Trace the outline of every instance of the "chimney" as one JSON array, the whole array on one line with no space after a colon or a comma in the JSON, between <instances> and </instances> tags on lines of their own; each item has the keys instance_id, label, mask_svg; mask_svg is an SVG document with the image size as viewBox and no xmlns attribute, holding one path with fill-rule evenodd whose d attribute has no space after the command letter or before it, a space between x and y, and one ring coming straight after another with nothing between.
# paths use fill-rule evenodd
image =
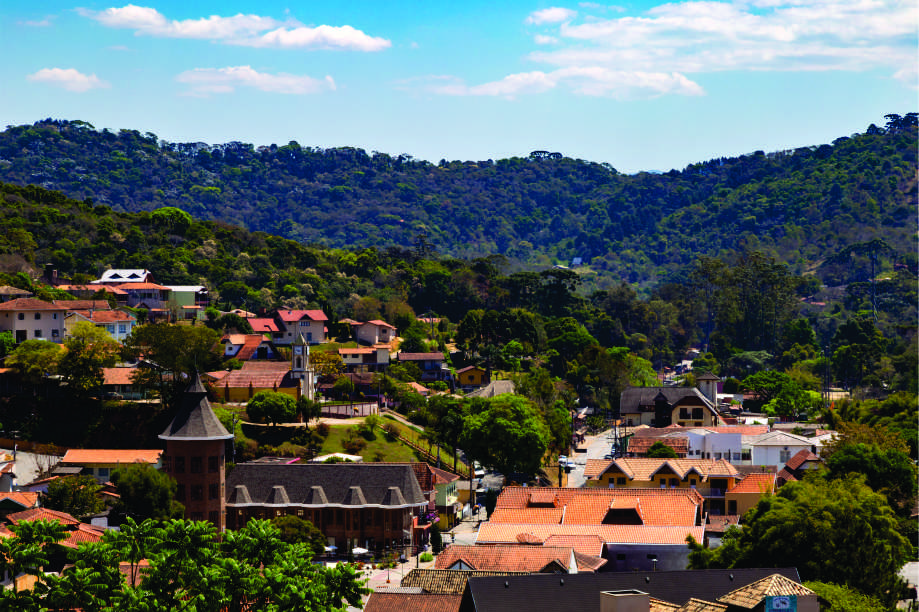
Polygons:
<instances>
[{"instance_id":1,"label":"chimney","mask_svg":"<svg viewBox=\"0 0 919 612\"><path fill-rule=\"evenodd\" d=\"M618 591L607 591L601 592L601 601L600 612L649 612L650 608L650 599L648 593L637 590L622 590Z\"/></svg>"}]
</instances>

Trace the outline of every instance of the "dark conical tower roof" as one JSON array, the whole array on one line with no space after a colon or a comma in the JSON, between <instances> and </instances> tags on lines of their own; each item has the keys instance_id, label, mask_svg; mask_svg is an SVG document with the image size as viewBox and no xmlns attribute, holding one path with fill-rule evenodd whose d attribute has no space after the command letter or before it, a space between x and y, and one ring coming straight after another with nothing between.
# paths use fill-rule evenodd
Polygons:
<instances>
[{"instance_id":1,"label":"dark conical tower roof","mask_svg":"<svg viewBox=\"0 0 919 612\"><path fill-rule=\"evenodd\" d=\"M173 420L164 432L158 436L161 440L211 440L230 439L235 437L225 429L213 411L207 398L207 393L197 374L195 374L192 383L181 398L177 413Z\"/></svg>"}]
</instances>

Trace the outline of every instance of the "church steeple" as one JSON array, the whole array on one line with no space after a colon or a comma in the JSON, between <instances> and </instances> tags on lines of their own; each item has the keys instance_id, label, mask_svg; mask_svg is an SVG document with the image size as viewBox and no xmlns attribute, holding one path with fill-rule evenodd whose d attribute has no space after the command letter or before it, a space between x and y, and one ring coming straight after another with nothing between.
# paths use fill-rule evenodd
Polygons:
<instances>
[{"instance_id":1,"label":"church steeple","mask_svg":"<svg viewBox=\"0 0 919 612\"><path fill-rule=\"evenodd\" d=\"M291 361L291 371L293 376L297 378L302 378L304 373L309 369L309 346L301 331L292 344Z\"/></svg>"}]
</instances>

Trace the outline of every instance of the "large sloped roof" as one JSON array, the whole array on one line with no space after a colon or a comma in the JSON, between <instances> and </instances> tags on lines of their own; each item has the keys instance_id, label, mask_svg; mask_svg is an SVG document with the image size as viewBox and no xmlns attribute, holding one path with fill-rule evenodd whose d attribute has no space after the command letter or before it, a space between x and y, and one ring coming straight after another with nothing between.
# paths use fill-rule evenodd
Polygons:
<instances>
[{"instance_id":1,"label":"large sloped roof","mask_svg":"<svg viewBox=\"0 0 919 612\"><path fill-rule=\"evenodd\" d=\"M207 398L207 394L198 376L196 374L192 384L180 399L179 409L173 420L163 433L159 435L159 439L170 440L211 440L230 439L234 436L226 430L213 411Z\"/></svg>"}]
</instances>

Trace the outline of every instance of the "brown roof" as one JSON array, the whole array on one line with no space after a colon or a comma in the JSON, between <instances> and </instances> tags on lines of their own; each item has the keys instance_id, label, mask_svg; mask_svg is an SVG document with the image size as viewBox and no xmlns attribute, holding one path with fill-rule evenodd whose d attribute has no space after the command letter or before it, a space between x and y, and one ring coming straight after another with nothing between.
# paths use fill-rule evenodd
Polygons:
<instances>
[{"instance_id":1,"label":"brown roof","mask_svg":"<svg viewBox=\"0 0 919 612\"><path fill-rule=\"evenodd\" d=\"M418 587L429 593L435 593L461 595L465 589L468 578L473 577L525 575L529 572L489 571L464 571L429 569L413 569L402 579L401 587Z\"/></svg>"},{"instance_id":2,"label":"brown roof","mask_svg":"<svg viewBox=\"0 0 919 612\"><path fill-rule=\"evenodd\" d=\"M68 548L77 549L80 544L89 543L97 543L101 541L105 530L104 528L98 527L83 523L78 523L74 531L70 531L65 539L58 542L59 544Z\"/></svg>"},{"instance_id":3,"label":"brown roof","mask_svg":"<svg viewBox=\"0 0 919 612\"><path fill-rule=\"evenodd\" d=\"M439 352L413 353L400 352L398 356L398 361L444 361L444 354Z\"/></svg>"},{"instance_id":4,"label":"brown roof","mask_svg":"<svg viewBox=\"0 0 919 612\"><path fill-rule=\"evenodd\" d=\"M547 570L552 571L569 569L574 551L570 547L536 546L524 544L510 544L506 545L476 546L472 545L454 545L441 552L436 561L435 569L450 569L459 562L476 570L514 571L535 573ZM582 569L578 563L579 571L592 571L605 564L605 560L594 557L593 560L585 559L586 567Z\"/></svg>"},{"instance_id":5,"label":"brown roof","mask_svg":"<svg viewBox=\"0 0 919 612\"><path fill-rule=\"evenodd\" d=\"M290 370L290 364L286 362L256 361L246 361L241 369L231 371L222 381L222 386L238 388L251 386L255 388L267 388L287 386L293 386L298 383L287 377Z\"/></svg>"},{"instance_id":6,"label":"brown roof","mask_svg":"<svg viewBox=\"0 0 919 612\"><path fill-rule=\"evenodd\" d=\"M236 358L240 360L247 360L256 354L257 350L265 340L264 336L261 334L246 334L244 338L243 344L236 354Z\"/></svg>"},{"instance_id":7,"label":"brown roof","mask_svg":"<svg viewBox=\"0 0 919 612\"><path fill-rule=\"evenodd\" d=\"M67 311L66 307L43 301L38 299L30 298L19 298L0 303L0 311Z\"/></svg>"},{"instance_id":8,"label":"brown roof","mask_svg":"<svg viewBox=\"0 0 919 612\"><path fill-rule=\"evenodd\" d=\"M392 329L396 329L394 325L389 324L384 321L380 320L371 320L364 324L369 324L381 327L386 327Z\"/></svg>"},{"instance_id":9,"label":"brown roof","mask_svg":"<svg viewBox=\"0 0 919 612\"><path fill-rule=\"evenodd\" d=\"M33 294L26 290L21 289L7 285L2 285L0 288L0 295L13 295L30 296Z\"/></svg>"},{"instance_id":10,"label":"brown roof","mask_svg":"<svg viewBox=\"0 0 919 612\"><path fill-rule=\"evenodd\" d=\"M455 612L459 610L463 594L386 592L390 589L381 589L372 593L363 608L364 612Z\"/></svg>"},{"instance_id":11,"label":"brown roof","mask_svg":"<svg viewBox=\"0 0 919 612\"><path fill-rule=\"evenodd\" d=\"M604 547L604 542L598 535L552 535L544 540L544 545L549 546L558 546L569 547L575 550L576 553L597 557L602 555Z\"/></svg>"},{"instance_id":12,"label":"brown roof","mask_svg":"<svg viewBox=\"0 0 919 612\"><path fill-rule=\"evenodd\" d=\"M735 590L718 598L718 601L734 606L751 609L759 605L766 596L793 595L814 595L813 591L802 585L777 573Z\"/></svg>"},{"instance_id":13,"label":"brown roof","mask_svg":"<svg viewBox=\"0 0 919 612\"><path fill-rule=\"evenodd\" d=\"M55 288L70 292L98 292L111 293L115 295L127 295L127 292L112 286L99 284L66 284L64 285L59 285Z\"/></svg>"},{"instance_id":14,"label":"brown roof","mask_svg":"<svg viewBox=\"0 0 919 612\"><path fill-rule=\"evenodd\" d=\"M629 441L628 448L628 453L641 454L646 454L655 443L660 442L674 450L679 455L685 456L688 452L689 448L689 441L687 437L681 436L672 437L668 435L667 436L653 437L648 436L634 437Z\"/></svg>"},{"instance_id":15,"label":"brown roof","mask_svg":"<svg viewBox=\"0 0 919 612\"><path fill-rule=\"evenodd\" d=\"M83 465L87 464L144 463L154 464L158 462L163 451L159 449L69 449L62 459L62 463L70 463Z\"/></svg>"},{"instance_id":16,"label":"brown roof","mask_svg":"<svg viewBox=\"0 0 919 612\"><path fill-rule=\"evenodd\" d=\"M694 598L690 598L689 600L677 609L677 612L726 612L729 606Z\"/></svg>"}]
</instances>

